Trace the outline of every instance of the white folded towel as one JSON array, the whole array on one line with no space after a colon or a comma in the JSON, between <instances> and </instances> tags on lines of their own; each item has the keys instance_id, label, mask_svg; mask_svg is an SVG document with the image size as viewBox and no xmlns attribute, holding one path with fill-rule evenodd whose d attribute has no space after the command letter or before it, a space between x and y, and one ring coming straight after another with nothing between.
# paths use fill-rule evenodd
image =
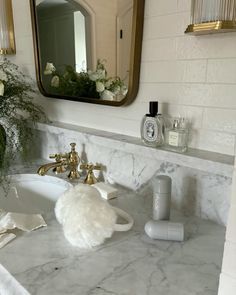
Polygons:
<instances>
[{"instance_id":1,"label":"white folded towel","mask_svg":"<svg viewBox=\"0 0 236 295\"><path fill-rule=\"evenodd\" d=\"M20 285L18 281L0 264L0 294L3 295L30 295L30 293L24 289L22 285Z\"/></svg>"},{"instance_id":2,"label":"white folded towel","mask_svg":"<svg viewBox=\"0 0 236 295\"><path fill-rule=\"evenodd\" d=\"M28 232L37 229L41 227L47 226L43 218L40 214L29 214L13 213L9 212L9 213L0 210L0 249L4 246L9 242L17 236L12 233L5 233L9 230L12 230L16 228L20 229L20 230ZM0 295L2 295L1 292Z\"/></svg>"}]
</instances>

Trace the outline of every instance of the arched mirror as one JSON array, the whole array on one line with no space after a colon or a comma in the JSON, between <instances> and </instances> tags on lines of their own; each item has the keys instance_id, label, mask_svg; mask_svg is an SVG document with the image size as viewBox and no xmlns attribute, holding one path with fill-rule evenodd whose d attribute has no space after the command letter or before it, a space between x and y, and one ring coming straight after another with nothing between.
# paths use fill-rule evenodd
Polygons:
<instances>
[{"instance_id":1,"label":"arched mirror","mask_svg":"<svg viewBox=\"0 0 236 295\"><path fill-rule=\"evenodd\" d=\"M43 95L62 99L117 106L131 103L135 98L138 91L140 67L144 12L144 0L30 0L35 53L36 69L39 88Z\"/></svg>"}]
</instances>

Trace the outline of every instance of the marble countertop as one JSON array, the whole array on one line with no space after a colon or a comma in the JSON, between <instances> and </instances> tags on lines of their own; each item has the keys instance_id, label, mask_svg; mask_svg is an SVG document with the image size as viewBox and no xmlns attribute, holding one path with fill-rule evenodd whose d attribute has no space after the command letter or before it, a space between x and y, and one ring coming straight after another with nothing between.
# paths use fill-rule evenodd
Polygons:
<instances>
[{"instance_id":1,"label":"marble countertop","mask_svg":"<svg viewBox=\"0 0 236 295\"><path fill-rule=\"evenodd\" d=\"M75 294L84 295L102 294L143 295L216 295L218 287L218 280L221 268L225 231L225 227L194 217L185 217L176 212L172 212L171 221L185 222L186 240L182 242L154 241L147 237L143 231L144 225L150 218L151 212L151 194L147 191L136 193L120 187L118 198L110 201L114 205L128 211L134 218L135 224L132 230L126 233L115 233L111 239L107 240L105 244L92 250L81 250L71 246L65 239L61 228L56 221L53 212L44 216L48 226L29 233L19 234L17 238L0 250L0 263L33 295Z\"/></svg>"}]
</instances>

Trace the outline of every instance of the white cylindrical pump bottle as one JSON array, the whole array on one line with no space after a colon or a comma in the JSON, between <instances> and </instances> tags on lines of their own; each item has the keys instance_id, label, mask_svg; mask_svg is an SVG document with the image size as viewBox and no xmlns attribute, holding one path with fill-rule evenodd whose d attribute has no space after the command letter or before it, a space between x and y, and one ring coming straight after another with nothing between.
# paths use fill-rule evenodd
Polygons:
<instances>
[{"instance_id":1,"label":"white cylindrical pump bottle","mask_svg":"<svg viewBox=\"0 0 236 295\"><path fill-rule=\"evenodd\" d=\"M167 240L172 241L184 241L184 225L181 223L175 223L168 221L155 221L151 220L145 224L145 231L148 236L153 239Z\"/></svg>"},{"instance_id":2,"label":"white cylindrical pump bottle","mask_svg":"<svg viewBox=\"0 0 236 295\"><path fill-rule=\"evenodd\" d=\"M170 218L171 197L171 178L165 175L159 175L152 181L153 187L153 219L156 220L169 220Z\"/></svg>"}]
</instances>

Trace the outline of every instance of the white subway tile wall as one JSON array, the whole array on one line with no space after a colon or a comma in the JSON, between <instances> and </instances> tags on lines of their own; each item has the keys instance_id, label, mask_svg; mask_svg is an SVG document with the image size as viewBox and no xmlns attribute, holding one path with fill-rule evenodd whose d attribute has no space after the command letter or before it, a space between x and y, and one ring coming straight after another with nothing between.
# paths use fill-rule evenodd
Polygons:
<instances>
[{"instance_id":1,"label":"white subway tile wall","mask_svg":"<svg viewBox=\"0 0 236 295\"><path fill-rule=\"evenodd\" d=\"M140 137L140 119L148 110L148 100L159 100L162 113L169 113L174 116L183 115L188 116L192 123L193 128L190 145L192 147L233 155L235 148L236 118L236 33L201 36L197 37L184 35L184 31L190 20L190 0L146 0L144 33L140 89L137 97L133 104L127 107L118 108L44 98L40 96L38 101L46 108L50 119L59 121ZM10 57L12 61L23 67L24 71L35 78L35 73L29 0L13 0L14 17L17 55Z\"/></svg>"}]
</instances>

